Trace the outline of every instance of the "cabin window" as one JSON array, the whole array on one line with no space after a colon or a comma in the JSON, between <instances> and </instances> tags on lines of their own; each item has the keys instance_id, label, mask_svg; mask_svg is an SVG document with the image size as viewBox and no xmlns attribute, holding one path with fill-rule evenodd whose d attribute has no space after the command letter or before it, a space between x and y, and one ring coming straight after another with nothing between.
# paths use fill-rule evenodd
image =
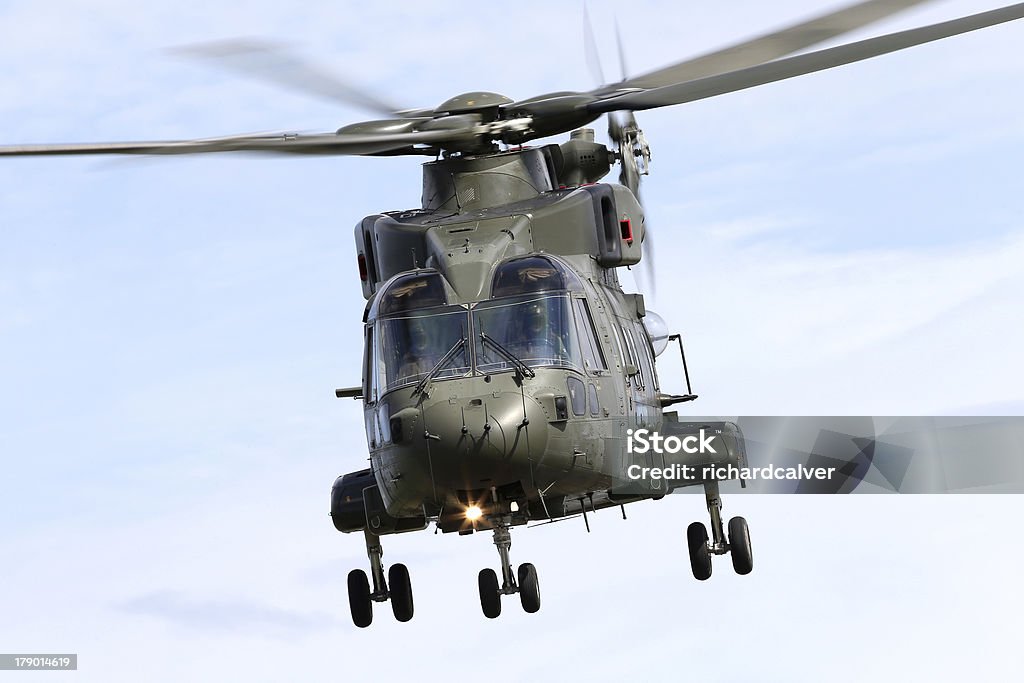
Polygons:
<instances>
[{"instance_id":1,"label":"cabin window","mask_svg":"<svg viewBox=\"0 0 1024 683\"><path fill-rule=\"evenodd\" d=\"M586 411L586 403L587 399L586 390L584 383L576 377L567 377L567 387L574 415L579 416L583 416Z\"/></svg>"},{"instance_id":2,"label":"cabin window","mask_svg":"<svg viewBox=\"0 0 1024 683\"><path fill-rule=\"evenodd\" d=\"M474 309L475 339L478 372L488 373L514 369L517 365L506 353L530 367L546 366L582 368L583 364L568 295L556 295L495 300L482 303Z\"/></svg>"},{"instance_id":3,"label":"cabin window","mask_svg":"<svg viewBox=\"0 0 1024 683\"><path fill-rule=\"evenodd\" d=\"M589 384L589 388L588 392L590 405L590 415L596 417L600 415L600 404L598 392L596 386L593 384Z\"/></svg>"},{"instance_id":4,"label":"cabin window","mask_svg":"<svg viewBox=\"0 0 1024 683\"><path fill-rule=\"evenodd\" d=\"M375 347L377 355L382 361L383 376L379 380L385 391L422 380L436 365L466 337L468 329L468 315L463 307L443 307L421 311L411 315L391 316L378 321ZM447 361L434 376L439 379L463 376L471 370L468 345L464 344Z\"/></svg>"}]
</instances>

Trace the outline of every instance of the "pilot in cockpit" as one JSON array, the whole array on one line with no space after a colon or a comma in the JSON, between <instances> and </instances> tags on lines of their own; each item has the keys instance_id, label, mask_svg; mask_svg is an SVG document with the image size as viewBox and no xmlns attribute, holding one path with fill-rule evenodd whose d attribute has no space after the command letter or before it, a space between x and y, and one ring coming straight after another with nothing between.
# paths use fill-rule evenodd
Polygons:
<instances>
[{"instance_id":1,"label":"pilot in cockpit","mask_svg":"<svg viewBox=\"0 0 1024 683\"><path fill-rule=\"evenodd\" d=\"M509 350L522 360L528 363L547 360L565 358L565 346L564 342L550 323L548 313L548 307L544 301L535 301L519 307L509 340Z\"/></svg>"},{"instance_id":2,"label":"pilot in cockpit","mask_svg":"<svg viewBox=\"0 0 1024 683\"><path fill-rule=\"evenodd\" d=\"M398 378L403 379L425 374L431 370L438 359L432 357L427 330L423 319L419 318L408 319L406 327L407 344L403 347L403 352L400 360Z\"/></svg>"}]
</instances>

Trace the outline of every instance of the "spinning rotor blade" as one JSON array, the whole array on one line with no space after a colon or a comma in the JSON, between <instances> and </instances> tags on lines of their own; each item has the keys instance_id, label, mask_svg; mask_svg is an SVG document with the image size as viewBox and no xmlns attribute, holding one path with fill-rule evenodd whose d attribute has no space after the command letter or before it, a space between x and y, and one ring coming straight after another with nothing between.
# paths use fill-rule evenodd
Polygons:
<instances>
[{"instance_id":1,"label":"spinning rotor blade","mask_svg":"<svg viewBox=\"0 0 1024 683\"><path fill-rule=\"evenodd\" d=\"M643 205L639 190L641 175L638 158L643 160L645 175L650 161L650 149L645 140L632 111L621 112L608 112L608 136L617 144L620 168L619 183L630 189L639 203ZM643 256L635 273L636 284L642 293L653 301L656 297L655 258L652 225L644 220ZM626 63L625 53L618 22L615 21L615 30L621 78L626 81L628 71Z\"/></svg>"},{"instance_id":2,"label":"spinning rotor blade","mask_svg":"<svg viewBox=\"0 0 1024 683\"><path fill-rule=\"evenodd\" d=\"M411 116L423 115L423 110L409 110L401 108L349 83L336 73L310 62L296 54L283 45L258 40L237 39L202 44L172 49L173 53L217 63L237 73L308 95L314 96L389 116Z\"/></svg>"},{"instance_id":3,"label":"spinning rotor blade","mask_svg":"<svg viewBox=\"0 0 1024 683\"><path fill-rule=\"evenodd\" d=\"M340 155L415 154L433 152L489 153L497 148L495 143L518 144L580 128L606 112L630 112L611 119L609 133L619 146L624 165L622 181L636 193L650 153L631 112L685 103L831 68L1024 17L1024 3L923 27L791 57L781 56L862 26L924 0L871 0L707 55L586 92L556 92L513 102L495 93L468 93L453 98L436 110L397 110L393 105L357 89L280 48L259 42L218 43L188 50L192 54L229 60L236 69L306 92L388 113L391 119L351 124L333 134L303 135L287 134L238 136L174 141L23 145L0 147L0 155L91 154L177 154L245 151L290 154L336 154Z\"/></svg>"},{"instance_id":4,"label":"spinning rotor blade","mask_svg":"<svg viewBox=\"0 0 1024 683\"><path fill-rule=\"evenodd\" d=\"M630 189L637 200L643 205L639 190L641 177L638 158L643 159L645 172L650 158L650 150L632 112L609 112L609 135L618 147L620 170L619 183ZM656 294L654 243L651 222L644 222L643 255L637 271L637 283L639 288L653 300Z\"/></svg>"},{"instance_id":5,"label":"spinning rotor blade","mask_svg":"<svg viewBox=\"0 0 1024 683\"><path fill-rule=\"evenodd\" d=\"M911 7L932 0L868 0L816 18L698 57L631 78L623 77L623 81L608 87L608 91L629 88L651 89L671 85L728 72L774 60L865 26Z\"/></svg>"},{"instance_id":6,"label":"spinning rotor blade","mask_svg":"<svg viewBox=\"0 0 1024 683\"><path fill-rule=\"evenodd\" d=\"M634 272L637 285L641 292L649 299L649 303L656 303L657 288L656 288L654 248L655 243L650 225L645 223L643 246L644 254Z\"/></svg>"},{"instance_id":7,"label":"spinning rotor blade","mask_svg":"<svg viewBox=\"0 0 1024 683\"><path fill-rule=\"evenodd\" d=\"M584 3L583 11L584 35L584 48L587 64L592 76L600 87L605 84L603 71L598 51L597 44L593 28L589 15L587 3Z\"/></svg>"},{"instance_id":8,"label":"spinning rotor blade","mask_svg":"<svg viewBox=\"0 0 1024 683\"><path fill-rule=\"evenodd\" d=\"M618 110L642 110L685 103L728 93L844 65L1017 19L1024 18L1024 2L1014 5L961 18L787 58L722 74L639 92L626 93L589 104L585 107L592 112L604 112Z\"/></svg>"},{"instance_id":9,"label":"spinning rotor blade","mask_svg":"<svg viewBox=\"0 0 1024 683\"><path fill-rule=\"evenodd\" d=\"M745 42L638 76L628 78L624 75L620 82L599 87L587 92L558 92L524 99L503 108L507 115L532 117L532 133L518 136L513 142L519 143L564 132L585 125L602 113L617 110L645 109L690 101L683 99L654 103L653 97L646 106L632 104L642 102L642 96L656 90L677 87L703 79L756 66L862 27L926 0L869 0ZM589 24L589 18L585 18L585 32ZM589 40L585 33L585 47Z\"/></svg>"},{"instance_id":10,"label":"spinning rotor blade","mask_svg":"<svg viewBox=\"0 0 1024 683\"><path fill-rule=\"evenodd\" d=\"M20 145L0 147L0 156L103 154L142 154L165 155L224 152L256 152L278 154L374 155L405 150L415 145L433 145L474 140L479 133L473 128L467 128L384 134L341 134L331 133L304 135L294 134L261 135L166 141Z\"/></svg>"}]
</instances>

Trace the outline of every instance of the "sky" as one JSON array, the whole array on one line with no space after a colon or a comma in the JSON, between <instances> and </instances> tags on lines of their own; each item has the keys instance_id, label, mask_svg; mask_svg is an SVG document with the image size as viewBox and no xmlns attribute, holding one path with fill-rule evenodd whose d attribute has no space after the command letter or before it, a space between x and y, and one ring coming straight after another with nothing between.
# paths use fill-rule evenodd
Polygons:
<instances>
[{"instance_id":1,"label":"sky","mask_svg":"<svg viewBox=\"0 0 1024 683\"><path fill-rule=\"evenodd\" d=\"M596 515L588 536L579 520L514 532L513 560L537 565L545 603L535 616L506 601L501 619L484 620L477 601L475 573L498 562L489 538L415 534L384 538L385 560L410 566L418 613L410 624L397 624L383 605L369 630L349 622L344 575L366 563L361 537L337 534L326 513L334 477L365 466L360 404L334 398L333 388L358 384L362 309L351 229L364 215L419 205L418 159L219 157L164 159L41 158L0 160L0 520L0 652L78 652L78 674L36 674L41 680L324 680L346 676L505 678L693 675L706 680L957 680L1005 675L1024 665L1016 640L1024 599L1015 568L1024 555L1011 530L1023 507L1018 496L726 496L725 513L749 520L756 560L753 574L738 578L721 559L710 582L694 582L686 562L685 526L706 516L700 496L679 496ZM646 302L684 336L697 400L683 415L900 415L1023 414L1024 191L1017 166L1024 147L1022 21L846 67L687 105L637 114L654 154L642 192L656 247L656 289ZM263 131L327 131L374 115L274 88L174 55L168 48L239 36L278 40L407 107L433 106L464 90L490 89L516 98L595 85L585 63L581 4L243 3L0 0L0 144L193 138ZM841 3L590 3L606 74L616 73L614 17L620 22L630 73L638 73L806 18ZM998 7L994 2L940 1L848 36L855 39ZM663 388L683 389L680 364L667 354L658 360Z\"/></svg>"}]
</instances>

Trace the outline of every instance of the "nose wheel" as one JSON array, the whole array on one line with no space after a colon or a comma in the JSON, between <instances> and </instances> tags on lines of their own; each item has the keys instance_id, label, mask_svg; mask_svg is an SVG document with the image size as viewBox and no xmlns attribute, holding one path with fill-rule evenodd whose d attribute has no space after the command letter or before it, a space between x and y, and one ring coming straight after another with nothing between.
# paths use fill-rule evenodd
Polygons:
<instances>
[{"instance_id":1,"label":"nose wheel","mask_svg":"<svg viewBox=\"0 0 1024 683\"><path fill-rule=\"evenodd\" d=\"M364 530L367 553L370 560L372 581L372 590L366 572L360 569L352 570L348 576L348 593L350 610L353 622L357 627L366 628L372 623L373 614L372 607L374 602L390 601L394 617L400 622L406 622L412 619L414 612L412 588L408 568L403 564L395 564L390 567L385 581L383 564L381 560L383 553L379 537L368 530Z\"/></svg>"},{"instance_id":2,"label":"nose wheel","mask_svg":"<svg viewBox=\"0 0 1024 683\"><path fill-rule=\"evenodd\" d=\"M536 568L530 563L525 563L519 566L517 576L513 572L509 554L511 543L510 530L506 521L501 521L494 526L494 543L498 550L502 567L502 579L500 587L497 574L493 569L487 568L481 570L478 576L478 585L481 608L486 618L493 619L501 615L501 596L519 593L522 608L528 613L536 613L541 606L539 582Z\"/></svg>"},{"instance_id":3,"label":"nose wheel","mask_svg":"<svg viewBox=\"0 0 1024 683\"><path fill-rule=\"evenodd\" d=\"M710 515L713 538L709 540L707 528L700 522L692 522L687 529L687 540L691 569L695 578L702 581L707 580L712 575L712 556L730 553L734 570L737 574L744 575L749 574L753 567L753 560L749 529L745 517L734 517L728 521L728 540L726 536L721 517L722 502L719 493L718 481L711 481L704 484L708 510Z\"/></svg>"}]
</instances>

